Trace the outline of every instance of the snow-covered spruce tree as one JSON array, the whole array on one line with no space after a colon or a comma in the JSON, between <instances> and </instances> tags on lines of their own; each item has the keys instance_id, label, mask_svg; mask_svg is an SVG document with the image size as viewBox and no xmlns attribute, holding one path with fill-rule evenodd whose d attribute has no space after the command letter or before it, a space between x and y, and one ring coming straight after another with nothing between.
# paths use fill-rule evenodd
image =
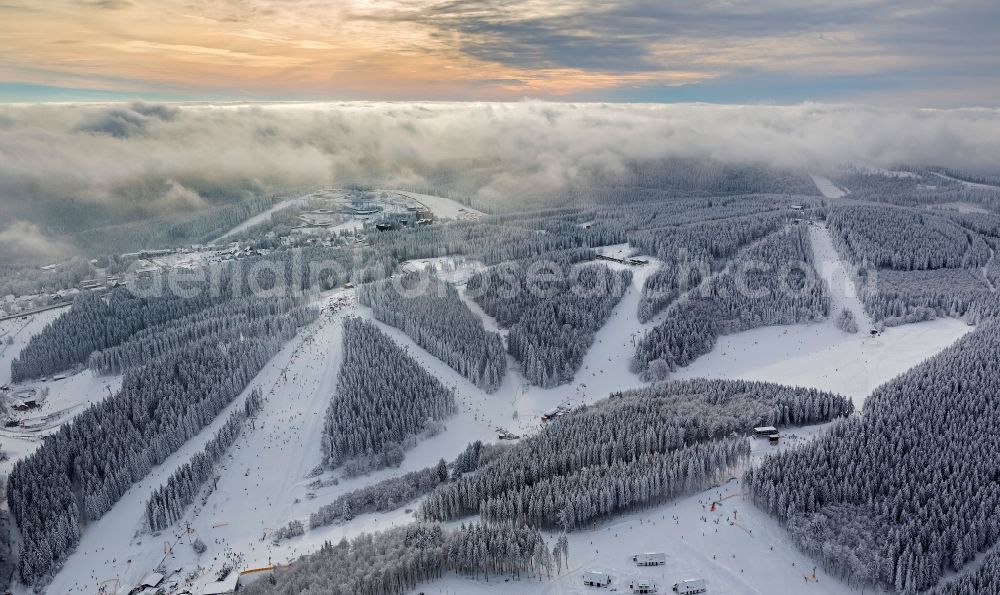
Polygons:
<instances>
[{"instance_id":1,"label":"snow-covered spruce tree","mask_svg":"<svg viewBox=\"0 0 1000 595\"><path fill-rule=\"evenodd\" d=\"M855 317L852 311L843 307L834 320L836 326L842 331L853 334L859 331L858 325Z\"/></svg>"},{"instance_id":2,"label":"snow-covered spruce tree","mask_svg":"<svg viewBox=\"0 0 1000 595\"><path fill-rule=\"evenodd\" d=\"M326 414L322 443L323 459L328 466L336 467L353 458L385 458L421 432L433 421L443 421L455 411L454 392L428 372L371 322L351 317L344 320L343 357L336 390Z\"/></svg>"},{"instance_id":3,"label":"snow-covered spruce tree","mask_svg":"<svg viewBox=\"0 0 1000 595\"><path fill-rule=\"evenodd\" d=\"M506 370L506 356L502 338L496 333L486 331L480 319L471 312L452 285L441 280L432 272L417 272L404 275L400 278L364 285L358 291L359 301L372 309L377 319L402 330L422 347L480 387L489 392L495 391L499 387Z\"/></svg>"},{"instance_id":4,"label":"snow-covered spruce tree","mask_svg":"<svg viewBox=\"0 0 1000 595\"><path fill-rule=\"evenodd\" d=\"M745 483L757 505L787 524L794 541L832 573L854 584L874 583L909 594L932 586L948 571L962 569L975 555L1000 541L1000 487L995 480L1000 471L995 457L982 455L1000 449L1000 374L995 363L1000 359L1000 327L990 320L939 354L875 390L865 403L863 416L847 419L803 448L789 450L765 460L760 467L747 473Z\"/></svg>"},{"instance_id":5,"label":"snow-covered spruce tree","mask_svg":"<svg viewBox=\"0 0 1000 595\"><path fill-rule=\"evenodd\" d=\"M829 314L830 300L828 288L813 270L811 249L807 230L799 225L773 234L742 251L727 268L676 304L661 323L649 331L638 343L632 365L636 372L645 372L653 361L664 361L671 371L684 366L711 350L719 336L768 325L793 324L818 320Z\"/></svg>"},{"instance_id":6,"label":"snow-covered spruce tree","mask_svg":"<svg viewBox=\"0 0 1000 595\"><path fill-rule=\"evenodd\" d=\"M738 466L748 454L746 441L730 438L734 433L745 435L758 425L782 426L820 422L848 414L854 409L848 398L816 390L745 381L693 380L657 384L647 388L617 395L559 419L534 436L526 438L480 470L438 487L420 504L420 513L427 520L452 520L478 513L486 520L526 522L536 526L571 529L591 519L639 506L649 506L670 496L698 489L717 479L719 473Z\"/></svg>"}]
</instances>

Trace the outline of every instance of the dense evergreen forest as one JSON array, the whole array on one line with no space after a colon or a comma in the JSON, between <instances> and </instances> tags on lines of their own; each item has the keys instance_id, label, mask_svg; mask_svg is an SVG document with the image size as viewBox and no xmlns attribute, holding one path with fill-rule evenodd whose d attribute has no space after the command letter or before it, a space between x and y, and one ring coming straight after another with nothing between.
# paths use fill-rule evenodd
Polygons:
<instances>
[{"instance_id":1,"label":"dense evergreen forest","mask_svg":"<svg viewBox=\"0 0 1000 595\"><path fill-rule=\"evenodd\" d=\"M408 273L402 277L361 286L358 290L359 302L371 308L377 319L401 329L417 343L484 390L495 391L499 386L506 371L506 358L502 338L496 333L486 331L480 318L472 313L462 300L454 286L437 278L433 273Z\"/></svg>"},{"instance_id":2,"label":"dense evergreen forest","mask_svg":"<svg viewBox=\"0 0 1000 595\"><path fill-rule=\"evenodd\" d=\"M571 529L597 518L636 507L652 505L672 496L700 489L740 467L750 452L746 441L731 435L746 435L758 425L798 425L825 421L852 413L853 406L848 398L820 391L745 381L697 380L656 384L648 388L617 395L563 417L526 439L475 473L438 487L421 503L420 511L425 520L452 520L479 513L484 520L528 523L535 526Z\"/></svg>"},{"instance_id":3,"label":"dense evergreen forest","mask_svg":"<svg viewBox=\"0 0 1000 595\"><path fill-rule=\"evenodd\" d=\"M299 559L289 570L273 574L274 579L257 581L244 590L248 595L263 594L288 595L393 595L405 592L421 583L436 579L451 571L473 578L488 580L545 574L552 576L558 555L560 566L568 557L568 550L557 547L550 550L539 531L507 524L471 524L455 530L446 530L436 524L415 524L374 534L362 534L351 541L343 540L336 545L325 543L318 552Z\"/></svg>"},{"instance_id":4,"label":"dense evergreen forest","mask_svg":"<svg viewBox=\"0 0 1000 595\"><path fill-rule=\"evenodd\" d=\"M638 344L633 362L633 370L645 373L650 379L663 379L671 372L690 363L711 350L719 336L768 325L803 323L820 320L829 315L830 299L825 282L816 275L807 229L796 224L790 228L775 232L745 249L721 272L690 292L667 313L664 320L645 335Z\"/></svg>"},{"instance_id":5,"label":"dense evergreen forest","mask_svg":"<svg viewBox=\"0 0 1000 595\"><path fill-rule=\"evenodd\" d=\"M112 293L108 300L95 294L84 293L75 300L70 312L56 319L40 333L34 336L11 365L11 375L14 382L30 378L35 378L66 370L75 364L84 363L93 352L120 344L138 331L203 310L216 301L207 296L192 298L165 297L161 298L137 298L127 291L120 290Z\"/></svg>"},{"instance_id":6,"label":"dense evergreen forest","mask_svg":"<svg viewBox=\"0 0 1000 595\"><path fill-rule=\"evenodd\" d=\"M336 388L326 415L322 443L323 459L328 466L337 467L351 461L351 474L388 466L397 466L402 461L404 449L413 445L418 434L434 430L437 425L455 412L454 392L423 368L373 323L357 318L348 318L344 321L343 358Z\"/></svg>"},{"instance_id":7,"label":"dense evergreen forest","mask_svg":"<svg viewBox=\"0 0 1000 595\"><path fill-rule=\"evenodd\" d=\"M254 332L250 321L244 335L226 326L227 308L206 309L212 298L166 298L148 299L113 293L107 304L97 297L82 296L71 310L33 338L16 364L32 370L60 368L66 362L83 360L98 348L122 344L139 328L157 329L193 312L208 325L206 331L174 337L167 349L146 353L126 351L127 366L110 359L124 375L119 392L98 402L62 426L33 453L13 466L7 487L9 504L23 539L18 575L26 584L44 582L78 543L82 525L103 515L135 483L208 424L237 397L283 344L295 335L298 327L317 317L316 309L298 307L295 300L279 300L265 303L249 299L232 309L270 321L265 332ZM159 335L156 329L147 335L136 334L137 344ZM60 357L48 359L42 347L49 345Z\"/></svg>"},{"instance_id":8,"label":"dense evergreen forest","mask_svg":"<svg viewBox=\"0 0 1000 595\"><path fill-rule=\"evenodd\" d=\"M866 400L862 416L844 421L804 448L785 451L748 473L745 481L758 505L787 523L793 539L828 570L854 584L875 583L907 594L933 586L948 571L960 569L977 554L1000 540L1000 488L995 480L1000 474L1000 465L994 457L982 455L1000 448L1000 420L994 401L1000 389L996 363L1000 357L1000 330L993 321L982 325L942 353L875 390Z\"/></svg>"},{"instance_id":9,"label":"dense evergreen forest","mask_svg":"<svg viewBox=\"0 0 1000 595\"><path fill-rule=\"evenodd\" d=\"M548 253L538 258L501 264L475 276L468 282L468 291L487 314L497 319L499 324L509 328L508 352L521 363L523 376L533 384L550 387L570 382L582 364L584 355L593 342L595 333L603 326L631 281L631 270L614 271L602 264L582 264L593 255L586 249Z\"/></svg>"},{"instance_id":10,"label":"dense evergreen forest","mask_svg":"<svg viewBox=\"0 0 1000 595\"><path fill-rule=\"evenodd\" d=\"M967 233L961 226L948 218L903 208L886 206L854 205L830 209L827 218L830 227L852 262L863 262L875 267L902 270L918 270L965 267L978 268L984 266L990 257L990 249L981 236Z\"/></svg>"}]
</instances>

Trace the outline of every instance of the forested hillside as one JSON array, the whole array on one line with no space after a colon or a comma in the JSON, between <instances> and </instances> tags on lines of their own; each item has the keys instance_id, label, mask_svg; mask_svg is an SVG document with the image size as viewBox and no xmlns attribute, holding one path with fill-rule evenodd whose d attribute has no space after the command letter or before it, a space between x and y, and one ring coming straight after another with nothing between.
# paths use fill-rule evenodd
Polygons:
<instances>
[{"instance_id":1,"label":"forested hillside","mask_svg":"<svg viewBox=\"0 0 1000 595\"><path fill-rule=\"evenodd\" d=\"M971 235L948 218L896 207L882 206L854 205L830 209L828 216L829 226L851 261L876 267L903 270L916 270L967 267L978 268L986 264L990 255L989 248L979 235Z\"/></svg>"},{"instance_id":2,"label":"forested hillside","mask_svg":"<svg viewBox=\"0 0 1000 595\"><path fill-rule=\"evenodd\" d=\"M685 291L696 287L705 278L716 271L742 247L779 229L786 222L787 215L781 212L766 211L762 214L734 217L718 221L714 220L682 226L672 226L628 234L630 244L645 253L656 255L663 263L662 267L645 281L638 314L640 321L646 322L673 302Z\"/></svg>"},{"instance_id":3,"label":"forested hillside","mask_svg":"<svg viewBox=\"0 0 1000 595\"><path fill-rule=\"evenodd\" d=\"M506 371L505 349L501 337L496 333L486 331L480 319L472 313L462 300L454 286L439 279L432 273L409 273L399 278L365 285L358 289L358 300L371 308L377 319L401 329L417 343L484 390L495 391L499 386Z\"/></svg>"},{"instance_id":4,"label":"forested hillside","mask_svg":"<svg viewBox=\"0 0 1000 595\"><path fill-rule=\"evenodd\" d=\"M8 485L9 503L24 540L18 574L26 584L43 583L78 543L83 523L100 518L131 486L203 428L240 393L281 346L295 335L298 327L317 317L316 309L298 307L295 300L274 301L263 305L248 299L243 311L255 311L271 321L266 333L254 333L250 324L244 336L212 321L212 314L219 320L227 319L226 308L205 310L207 300L139 299L123 295L110 300L125 317L117 322L100 298L86 299L39 335L38 350L48 342L59 344L68 338L76 348L65 351L75 358L84 357L97 346L118 344L129 338L124 326L150 327L200 309L210 331L178 337L167 350L154 353L130 353L120 391L85 410L47 439L33 454L15 464Z\"/></svg>"},{"instance_id":5,"label":"forested hillside","mask_svg":"<svg viewBox=\"0 0 1000 595\"><path fill-rule=\"evenodd\" d=\"M322 526L349 521L360 514L393 510L431 491L439 485L461 478L464 474L473 472L503 454L510 446L503 443L485 444L478 440L469 445L449 466L443 458L436 465L387 479L342 495L309 516L309 530ZM293 521L276 539L290 538L305 531L300 521Z\"/></svg>"},{"instance_id":6,"label":"forested hillside","mask_svg":"<svg viewBox=\"0 0 1000 595\"><path fill-rule=\"evenodd\" d=\"M415 524L375 534L363 534L351 541L343 540L336 545L328 542L316 553L301 558L290 569L273 575L273 579L253 582L245 591L248 595L265 594L288 595L357 595L398 594L452 571L474 578L490 578L539 575L543 572L551 573L555 565L554 557L539 531L506 524L473 524L449 531L435 524Z\"/></svg>"},{"instance_id":7,"label":"forested hillside","mask_svg":"<svg viewBox=\"0 0 1000 595\"><path fill-rule=\"evenodd\" d=\"M124 290L112 292L107 301L96 294L86 293L79 296L69 311L52 322L40 333L34 336L11 365L11 378L15 381L38 377L65 370L75 364L82 363L95 351L115 346L141 330L200 311L219 301L205 294L192 298L165 297L159 298L139 298Z\"/></svg>"},{"instance_id":8,"label":"forested hillside","mask_svg":"<svg viewBox=\"0 0 1000 595\"><path fill-rule=\"evenodd\" d=\"M324 462L333 468L352 461L352 474L386 466L396 466L402 461L404 449L412 445L417 435L428 430L451 415L455 411L454 393L428 372L372 323L358 318L349 318L344 321L343 358L336 389L326 414L322 445Z\"/></svg>"},{"instance_id":9,"label":"forested hillside","mask_svg":"<svg viewBox=\"0 0 1000 595\"><path fill-rule=\"evenodd\" d=\"M792 324L816 321L828 316L830 300L825 283L815 273L811 248L805 226L795 226L770 235L741 252L727 268L690 293L671 310L663 321L647 333L638 344L633 363L634 370L645 373L654 379L659 379L710 351L719 336L768 325Z\"/></svg>"},{"instance_id":10,"label":"forested hillside","mask_svg":"<svg viewBox=\"0 0 1000 595\"><path fill-rule=\"evenodd\" d=\"M745 481L758 505L788 524L793 539L831 572L855 584L875 583L907 594L933 586L948 571L959 569L1000 539L1000 465L995 457L982 455L1000 449L1000 417L996 403L1000 382L996 364L1000 356L1000 330L992 320L937 356L877 389L866 401L862 416L844 421L806 447L771 457L759 468L748 472Z\"/></svg>"},{"instance_id":11,"label":"forested hillside","mask_svg":"<svg viewBox=\"0 0 1000 595\"><path fill-rule=\"evenodd\" d=\"M182 518L187 507L192 503L207 481L212 477L214 465L225 453L228 448L235 442L247 421L255 417L261 405L261 395L259 390L254 389L244 402L244 407L233 412L227 421L215 434L202 451L198 453L171 475L166 483L155 490L146 503L145 518L148 530L155 532L161 531Z\"/></svg>"},{"instance_id":12,"label":"forested hillside","mask_svg":"<svg viewBox=\"0 0 1000 595\"><path fill-rule=\"evenodd\" d=\"M437 487L421 504L420 511L425 519L452 520L479 513L484 520L523 523L542 527L572 529L598 517L660 502L666 498L703 488L739 467L749 456L749 444L732 434L745 435L756 425L797 425L824 421L848 414L854 409L848 398L814 390L743 381L699 380L656 384L647 389L617 395L559 419L505 453L476 473Z\"/></svg>"},{"instance_id":13,"label":"forested hillside","mask_svg":"<svg viewBox=\"0 0 1000 595\"><path fill-rule=\"evenodd\" d=\"M614 271L601 264L576 264L591 257L589 251L579 250L547 254L535 259L499 265L473 277L468 284L469 293L489 315L497 319L498 323L509 328L508 349L511 355L521 363L523 376L533 384L549 387L570 382L582 364L584 355L631 281L631 270Z\"/></svg>"},{"instance_id":14,"label":"forested hillside","mask_svg":"<svg viewBox=\"0 0 1000 595\"><path fill-rule=\"evenodd\" d=\"M960 213L947 210L866 204L844 204L829 210L830 233L841 256L850 262L865 307L874 320L884 326L893 326L932 319L940 316L963 317L975 321L992 300L990 283L997 265L993 255L998 229L995 215ZM907 185L914 179L904 176L891 183Z\"/></svg>"},{"instance_id":15,"label":"forested hillside","mask_svg":"<svg viewBox=\"0 0 1000 595\"><path fill-rule=\"evenodd\" d=\"M56 563L72 551L79 538L81 516L92 521L101 517L131 485L209 423L240 392L289 336L232 343L224 352L214 345L196 344L138 370L127 372L120 391L77 416L49 439L34 454L18 463L11 473L8 489L11 508L25 542L20 565L21 579L30 584L45 577Z\"/></svg>"}]
</instances>

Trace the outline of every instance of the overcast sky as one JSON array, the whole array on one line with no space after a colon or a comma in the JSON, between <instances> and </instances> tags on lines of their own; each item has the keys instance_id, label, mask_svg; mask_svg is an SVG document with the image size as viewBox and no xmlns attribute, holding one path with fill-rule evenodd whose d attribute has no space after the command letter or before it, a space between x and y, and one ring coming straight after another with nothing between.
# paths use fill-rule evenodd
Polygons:
<instances>
[{"instance_id":1,"label":"overcast sky","mask_svg":"<svg viewBox=\"0 0 1000 595\"><path fill-rule=\"evenodd\" d=\"M154 100L415 100L518 100L524 98L604 101L762 103L817 101L936 107L997 106L1000 95L1000 2L993 0L397 0L0 0L0 101L141 99Z\"/></svg>"}]
</instances>

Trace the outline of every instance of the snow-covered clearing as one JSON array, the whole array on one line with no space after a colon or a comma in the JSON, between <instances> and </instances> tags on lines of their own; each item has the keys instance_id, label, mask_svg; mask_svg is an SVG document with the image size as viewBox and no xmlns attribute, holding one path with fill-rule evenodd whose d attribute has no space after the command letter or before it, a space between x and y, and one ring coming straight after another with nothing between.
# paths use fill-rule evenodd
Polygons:
<instances>
[{"instance_id":1,"label":"snow-covered clearing","mask_svg":"<svg viewBox=\"0 0 1000 595\"><path fill-rule=\"evenodd\" d=\"M844 269L825 225L811 225L810 233L817 272L827 281L831 291L831 316L823 322L805 325L765 327L721 337L712 351L676 373L677 378L711 377L762 380L829 390L851 396L859 407L874 388L940 351L971 330L964 322L947 318L889 328L874 337L867 335L872 323L859 300L852 280ZM845 307L853 312L860 328L857 334L845 333L834 325L833 316Z\"/></svg>"},{"instance_id":2,"label":"snow-covered clearing","mask_svg":"<svg viewBox=\"0 0 1000 595\"><path fill-rule=\"evenodd\" d=\"M42 331L48 323L59 317L65 311L61 309L53 309L37 313L0 321L0 337L4 337L4 341L0 341L0 386L8 384L11 379L10 364L20 353L34 335ZM6 342L6 337L12 337L12 342L9 346Z\"/></svg>"},{"instance_id":3,"label":"snow-covered clearing","mask_svg":"<svg viewBox=\"0 0 1000 595\"><path fill-rule=\"evenodd\" d=\"M999 187L994 185L971 182L941 173L935 172L930 172L935 176L944 179L958 182L967 187L974 188L981 188L995 190Z\"/></svg>"},{"instance_id":4,"label":"snow-covered clearing","mask_svg":"<svg viewBox=\"0 0 1000 595\"><path fill-rule=\"evenodd\" d=\"M390 190L389 192L405 197L422 205L429 209L438 218L450 218L454 219L465 218L475 218L484 214L481 211L449 198L406 191Z\"/></svg>"},{"instance_id":5,"label":"snow-covered clearing","mask_svg":"<svg viewBox=\"0 0 1000 595\"><path fill-rule=\"evenodd\" d=\"M834 184L828 178L814 174L810 174L810 176L820 192L827 198L841 198L848 193Z\"/></svg>"},{"instance_id":6,"label":"snow-covered clearing","mask_svg":"<svg viewBox=\"0 0 1000 595\"><path fill-rule=\"evenodd\" d=\"M954 202L941 203L930 205L927 208L934 210L939 210L956 211L961 214L987 214L991 212L989 210L971 203L959 201L952 201Z\"/></svg>"},{"instance_id":7,"label":"snow-covered clearing","mask_svg":"<svg viewBox=\"0 0 1000 595\"><path fill-rule=\"evenodd\" d=\"M73 374L69 374L64 378L56 380L59 375L50 380L34 380L16 384L11 387L12 392L32 391L40 403L40 407L24 412L15 412L14 418L22 421L27 426L33 426L34 432L54 428L71 418L91 404L102 400L119 389L122 381L122 375L100 376L88 368ZM15 428L19 433L29 433L19 428Z\"/></svg>"},{"instance_id":8,"label":"snow-covered clearing","mask_svg":"<svg viewBox=\"0 0 1000 595\"><path fill-rule=\"evenodd\" d=\"M221 236L209 243L220 243L233 236L243 232L256 225L268 221L272 214L279 211L292 206L304 206L311 195L308 195L300 197L284 200L276 204L267 210L251 217L237 225Z\"/></svg>"},{"instance_id":9,"label":"snow-covered clearing","mask_svg":"<svg viewBox=\"0 0 1000 595\"><path fill-rule=\"evenodd\" d=\"M426 259L418 259L406 261L400 264L401 272L411 272L433 270L437 276L441 279L458 286L464 285L471 276L487 268L478 260L453 256L446 256Z\"/></svg>"},{"instance_id":10,"label":"snow-covered clearing","mask_svg":"<svg viewBox=\"0 0 1000 595\"><path fill-rule=\"evenodd\" d=\"M816 568L816 581L811 580L815 563L795 549L778 523L743 499L739 480L734 478L719 486L654 507L611 518L590 529L569 533L569 567L551 581L534 578L516 581L493 577L489 582L451 575L439 581L417 587L412 593L460 595L496 594L551 595L592 593L593 589L582 584L581 573L587 570L606 572L613 576L612 590L628 592L627 586L630 578L651 578L657 583L659 593L669 593L674 582L688 578L705 578L710 592L730 595L780 593L784 594L833 595L853 592L845 584ZM823 425L796 429L785 436L786 445L772 447L764 439L753 442L754 460L793 444L801 444L824 429ZM641 568L631 562L630 555L643 552L664 552L667 560L665 565ZM550 547L556 536L550 534ZM716 511L710 510L715 501Z\"/></svg>"},{"instance_id":11,"label":"snow-covered clearing","mask_svg":"<svg viewBox=\"0 0 1000 595\"><path fill-rule=\"evenodd\" d=\"M12 412L11 417L20 421L28 427L0 428L0 447L6 456L0 463L0 473L7 474L15 462L33 452L40 444L43 437L52 432L60 425L85 409L87 405L102 399L119 388L121 383L121 376L99 377L88 369L59 380L36 380L10 385L10 392L0 395L6 400L13 399L15 394L29 394L21 391L34 391L34 397L41 403L38 408L23 412ZM27 320L13 319L0 322L0 333L13 336L13 343L0 345L0 386L10 384L10 364L34 335L42 331L46 325L64 312L61 308L27 316Z\"/></svg>"}]
</instances>

